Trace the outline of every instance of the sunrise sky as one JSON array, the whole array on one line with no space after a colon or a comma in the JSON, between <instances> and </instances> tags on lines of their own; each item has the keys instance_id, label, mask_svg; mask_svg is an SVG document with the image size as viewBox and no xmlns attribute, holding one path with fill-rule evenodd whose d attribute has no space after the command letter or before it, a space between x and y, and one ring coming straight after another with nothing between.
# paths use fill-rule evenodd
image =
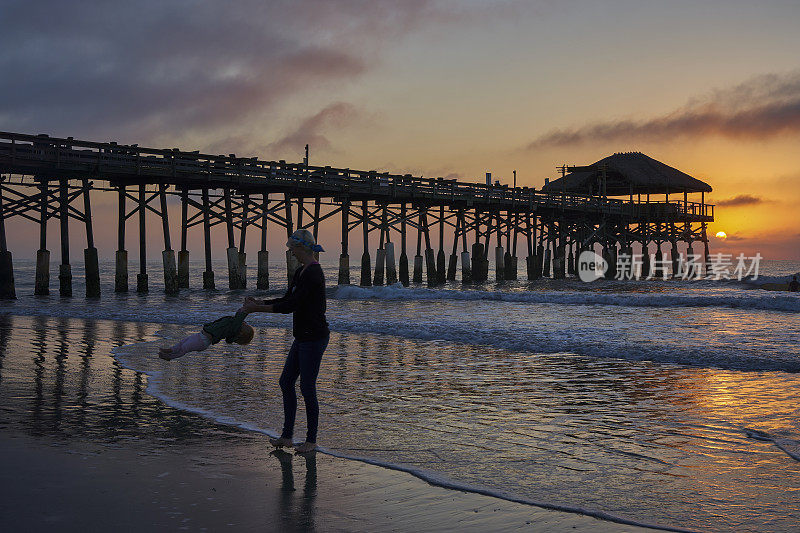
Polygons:
<instances>
[{"instance_id":1,"label":"sunrise sky","mask_svg":"<svg viewBox=\"0 0 800 533\"><path fill-rule=\"evenodd\" d=\"M299 161L305 144L311 144L311 163L482 181L485 171L508 183L515 168L519 185L541 187L546 177L555 178L557 164L588 164L617 151L640 151L708 183L715 189L706 199L719 207L709 233L726 232L725 242L712 236L712 250L800 261L800 3L793 1L425 1L199 1L81 2L0 0L0 130L108 141ZM115 199L98 200L99 236L101 255L112 256L114 247ZM13 221L8 244L17 257L34 257L36 245L34 225Z\"/></svg>"}]
</instances>

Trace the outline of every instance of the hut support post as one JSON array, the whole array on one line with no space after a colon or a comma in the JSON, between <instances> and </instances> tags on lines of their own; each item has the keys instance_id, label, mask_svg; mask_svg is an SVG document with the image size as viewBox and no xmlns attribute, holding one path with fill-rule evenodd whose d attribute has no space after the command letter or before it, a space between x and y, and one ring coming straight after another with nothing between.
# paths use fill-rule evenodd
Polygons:
<instances>
[{"instance_id":1,"label":"hut support post","mask_svg":"<svg viewBox=\"0 0 800 533\"><path fill-rule=\"evenodd\" d=\"M563 219L559 219L557 226L557 230L554 237L553 243L555 254L553 264L553 279L564 279L565 275L566 257L565 258L566 250L565 239L566 237L565 224Z\"/></svg>"},{"instance_id":2,"label":"hut support post","mask_svg":"<svg viewBox=\"0 0 800 533\"><path fill-rule=\"evenodd\" d=\"M210 210L209 193L208 188L202 188L203 215L204 241L205 270L203 273L203 288L207 290L215 290L215 285L214 274L212 264L211 239L210 232Z\"/></svg>"},{"instance_id":3,"label":"hut support post","mask_svg":"<svg viewBox=\"0 0 800 533\"><path fill-rule=\"evenodd\" d=\"M138 204L139 224L139 248L140 270L137 276L137 292L142 293L148 292L148 277L146 269L146 237L145 212L146 214L145 184L139 184Z\"/></svg>"},{"instance_id":4,"label":"hut support post","mask_svg":"<svg viewBox=\"0 0 800 533\"><path fill-rule=\"evenodd\" d=\"M257 263L257 289L266 291L269 287L269 254L267 248L267 235L268 213L268 193L263 193L262 198L261 225L261 242L260 249L258 253Z\"/></svg>"},{"instance_id":5,"label":"hut support post","mask_svg":"<svg viewBox=\"0 0 800 533\"><path fill-rule=\"evenodd\" d=\"M181 247L178 253L177 284L177 288L189 288L189 253L187 249L188 215L188 189L184 187L181 191Z\"/></svg>"},{"instance_id":6,"label":"hut support post","mask_svg":"<svg viewBox=\"0 0 800 533\"><path fill-rule=\"evenodd\" d=\"M670 226L671 256L671 267L672 271L671 276L673 279L679 276L680 272L680 260L678 251L677 238L675 224L671 222Z\"/></svg>"},{"instance_id":7,"label":"hut support post","mask_svg":"<svg viewBox=\"0 0 800 533\"><path fill-rule=\"evenodd\" d=\"M576 275L577 273L575 263L575 259L577 254L578 253L574 252L575 246L575 238L577 234L577 228L571 228L567 234L567 250L568 252L566 260L566 273L570 275Z\"/></svg>"},{"instance_id":8,"label":"hut support post","mask_svg":"<svg viewBox=\"0 0 800 533\"><path fill-rule=\"evenodd\" d=\"M399 260L399 280L403 286L409 286L410 282L409 277L407 250L407 226L406 222L407 212L407 207L404 202L401 206L401 252Z\"/></svg>"},{"instance_id":9,"label":"hut support post","mask_svg":"<svg viewBox=\"0 0 800 533\"><path fill-rule=\"evenodd\" d=\"M547 228L547 234L546 239L542 238L545 245L543 260L542 277L550 277L551 271L551 261L553 238L554 229L552 223L548 223Z\"/></svg>"},{"instance_id":10,"label":"hut support post","mask_svg":"<svg viewBox=\"0 0 800 533\"><path fill-rule=\"evenodd\" d=\"M708 276L710 272L710 267L711 259L709 247L709 243L707 235L707 225L704 221L702 224L702 238L704 249L704 275Z\"/></svg>"},{"instance_id":11,"label":"hut support post","mask_svg":"<svg viewBox=\"0 0 800 533\"><path fill-rule=\"evenodd\" d=\"M349 249L349 221L350 203L349 199L345 199L341 208L341 232L342 236L341 247L341 253L339 262L338 281L338 285L350 285Z\"/></svg>"},{"instance_id":12,"label":"hut support post","mask_svg":"<svg viewBox=\"0 0 800 533\"><path fill-rule=\"evenodd\" d=\"M666 273L663 267L664 267L663 255L661 247L662 241L659 240L655 242L657 247L654 259L655 264L654 267L655 272L654 276L657 278L666 278Z\"/></svg>"},{"instance_id":13,"label":"hut support post","mask_svg":"<svg viewBox=\"0 0 800 533\"><path fill-rule=\"evenodd\" d=\"M92 222L90 196L89 197L90 185L88 180L84 178L83 183L84 213L84 219L86 231L87 243L87 247L84 251L85 279L85 289L86 297L100 297L100 278L98 252L94 244Z\"/></svg>"},{"instance_id":14,"label":"hut support post","mask_svg":"<svg viewBox=\"0 0 800 533\"><path fill-rule=\"evenodd\" d=\"M544 256L544 248L543 244L544 240L544 222L540 216L537 221L534 217L534 226L538 226L539 230L535 256L535 278L541 278L543 274Z\"/></svg>"},{"instance_id":15,"label":"hut support post","mask_svg":"<svg viewBox=\"0 0 800 533\"><path fill-rule=\"evenodd\" d=\"M0 299L16 299L12 256L7 246L5 227L5 215L3 207L2 190L2 179L0 176Z\"/></svg>"},{"instance_id":16,"label":"hut support post","mask_svg":"<svg viewBox=\"0 0 800 533\"><path fill-rule=\"evenodd\" d=\"M40 184L40 219L39 223L40 227L40 245L37 253L34 295L49 295L50 269L50 253L47 249L46 241L47 229L47 218L48 186L46 180L42 180Z\"/></svg>"},{"instance_id":17,"label":"hut support post","mask_svg":"<svg viewBox=\"0 0 800 533\"><path fill-rule=\"evenodd\" d=\"M166 195L168 185L164 184L159 184L159 194L161 213L164 241L164 250L162 253L162 261L165 293L171 295L178 294L177 274L174 251L171 247L171 243Z\"/></svg>"},{"instance_id":18,"label":"hut support post","mask_svg":"<svg viewBox=\"0 0 800 533\"><path fill-rule=\"evenodd\" d=\"M127 216L126 211L126 191L124 185L118 185L118 247L115 257L115 292L128 292L128 255L125 246L125 228Z\"/></svg>"}]
</instances>

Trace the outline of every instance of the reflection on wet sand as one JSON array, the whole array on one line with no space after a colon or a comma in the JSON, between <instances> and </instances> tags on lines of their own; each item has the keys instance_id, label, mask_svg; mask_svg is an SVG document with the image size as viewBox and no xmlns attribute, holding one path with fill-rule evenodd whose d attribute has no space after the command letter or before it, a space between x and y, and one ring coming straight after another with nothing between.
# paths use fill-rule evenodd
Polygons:
<instances>
[{"instance_id":1,"label":"reflection on wet sand","mask_svg":"<svg viewBox=\"0 0 800 533\"><path fill-rule=\"evenodd\" d=\"M0 318L0 400L4 413L0 427L11 427L36 436L53 436L59 439L71 436L116 440L132 436L141 430L174 438L191 438L186 418L197 418L166 408L161 402L145 394L146 380L142 373L123 369L110 353L113 347L143 341L159 328L155 325L48 317L44 316L24 317L2 314Z\"/></svg>"},{"instance_id":2,"label":"reflection on wet sand","mask_svg":"<svg viewBox=\"0 0 800 533\"><path fill-rule=\"evenodd\" d=\"M557 503L575 503L647 519L657 508L670 517L689 512L698 526L718 523L735 530L747 517L729 515L732 505L744 510L756 505L776 515L799 513L793 494L792 477L800 473L798 464L768 442L749 439L743 427L790 429L800 396L785 392L792 375L733 372L557 354L514 353L491 347L407 339L386 335L333 333L320 375L321 445L351 454L441 473L468 484L484 485L503 479L504 490ZM214 349L167 363L153 356L155 342L124 349L136 372L125 369L109 354L114 346L155 339L156 325L39 317L0 317L0 402L4 415L0 427L11 425L34 434L63 438L77 435L114 442L147 434L162 442L197 439L197 427L214 428L211 422L177 411L145 393L145 371L159 371L157 386L165 399L270 431L280 426L282 415L278 378L292 335L285 329L261 328L251 346L216 345ZM287 520L313 522L313 465L306 464L306 491L285 505ZM293 464L280 457L287 487L294 487Z\"/></svg>"},{"instance_id":3,"label":"reflection on wet sand","mask_svg":"<svg viewBox=\"0 0 800 533\"><path fill-rule=\"evenodd\" d=\"M269 453L280 461L282 477L281 488L279 492L279 506L282 525L278 530L285 531L316 531L315 519L316 515L315 502L317 494L317 474L316 453L310 453L301 455L288 452L280 449L276 449ZM293 468L293 462L298 458L305 463L305 478L302 492L298 493L296 489Z\"/></svg>"},{"instance_id":4,"label":"reflection on wet sand","mask_svg":"<svg viewBox=\"0 0 800 533\"><path fill-rule=\"evenodd\" d=\"M321 408L320 444L352 456L362 456L438 473L461 482L483 486L501 479L501 489L570 506L571 502L645 519L657 508L674 517L689 509L699 525L715 523L733 505L796 509L786 471L800 472L800 466L770 443L751 440L742 427L769 424L765 419L784 420L794 412L798 396L785 396L786 374L777 382L770 375L588 357L567 353L515 353L480 345L409 339L387 335L334 333L322 363L318 385ZM285 329L259 328L256 341L247 347L223 346L165 365L132 348L126 357L136 367L159 372L159 388L164 397L245 425L274 432L283 419L277 382L289 341ZM723 383L750 393L729 395L719 385ZM714 407L709 400L722 394L727 404ZM737 474L735 497L729 490L733 470ZM767 398L771 409L766 414L757 404ZM732 526L745 518L727 516ZM760 457L757 461L741 461L750 456Z\"/></svg>"}]
</instances>

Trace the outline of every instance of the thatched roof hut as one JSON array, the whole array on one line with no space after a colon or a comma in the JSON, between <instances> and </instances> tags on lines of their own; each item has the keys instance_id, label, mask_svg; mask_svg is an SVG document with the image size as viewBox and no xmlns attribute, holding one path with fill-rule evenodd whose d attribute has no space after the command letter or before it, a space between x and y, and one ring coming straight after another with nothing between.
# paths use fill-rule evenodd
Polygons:
<instances>
[{"instance_id":1,"label":"thatched roof hut","mask_svg":"<svg viewBox=\"0 0 800 533\"><path fill-rule=\"evenodd\" d=\"M633 194L648 194L712 192L711 186L676 169L638 152L614 154L585 167L576 167L574 171L542 187L543 192L567 192L581 194L602 194L602 180L605 165L606 196L619 196Z\"/></svg>"}]
</instances>

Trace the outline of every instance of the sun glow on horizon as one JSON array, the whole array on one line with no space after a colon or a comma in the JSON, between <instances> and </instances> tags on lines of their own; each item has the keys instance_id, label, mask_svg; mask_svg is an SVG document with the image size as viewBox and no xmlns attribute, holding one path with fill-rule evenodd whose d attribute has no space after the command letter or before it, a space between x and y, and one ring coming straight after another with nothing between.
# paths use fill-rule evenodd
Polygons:
<instances>
[{"instance_id":1,"label":"sun glow on horizon","mask_svg":"<svg viewBox=\"0 0 800 533\"><path fill-rule=\"evenodd\" d=\"M726 239L727 238L727 234L724 232L722 231L718 231L715 236L722 239Z\"/></svg>"}]
</instances>

